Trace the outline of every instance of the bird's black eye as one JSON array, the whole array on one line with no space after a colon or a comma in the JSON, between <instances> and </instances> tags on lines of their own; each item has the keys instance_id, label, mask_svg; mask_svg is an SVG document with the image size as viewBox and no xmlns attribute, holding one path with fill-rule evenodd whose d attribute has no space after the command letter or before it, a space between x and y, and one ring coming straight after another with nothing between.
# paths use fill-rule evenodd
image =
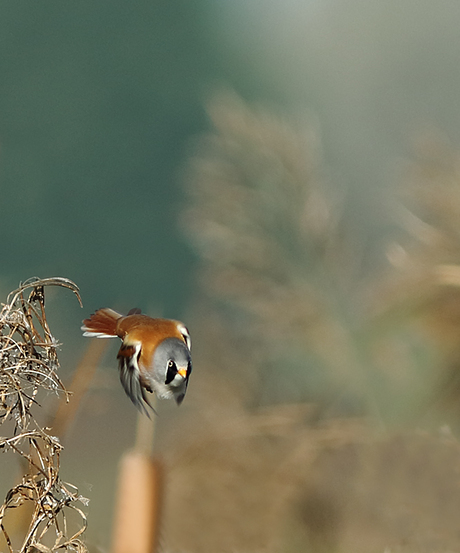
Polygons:
<instances>
[{"instance_id":1,"label":"bird's black eye","mask_svg":"<svg viewBox=\"0 0 460 553\"><path fill-rule=\"evenodd\" d=\"M177 373L177 367L174 361L170 359L167 364L167 370L166 375L165 384L168 384L172 382L175 377Z\"/></svg>"}]
</instances>

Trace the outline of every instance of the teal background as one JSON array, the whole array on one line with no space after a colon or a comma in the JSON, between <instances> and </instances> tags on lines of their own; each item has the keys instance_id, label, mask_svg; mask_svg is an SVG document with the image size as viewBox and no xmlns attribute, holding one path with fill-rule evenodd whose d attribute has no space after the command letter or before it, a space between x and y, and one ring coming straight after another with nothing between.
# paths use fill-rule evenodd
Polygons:
<instances>
[{"instance_id":1,"label":"teal background","mask_svg":"<svg viewBox=\"0 0 460 553\"><path fill-rule=\"evenodd\" d=\"M216 60L205 33L203 7L190 2L2 2L0 9L1 54L0 59L0 138L1 150L0 173L3 211L0 230L3 237L3 256L8 262L1 274L10 286L32 275L65 275L79 284L88 308L122 300L134 305L142 304L150 294L157 296L167 311L179 312L190 290L189 274L192 256L177 228L182 196L176 173L184 157L187 138L203 128L202 85L215 72Z\"/></svg>"}]
</instances>

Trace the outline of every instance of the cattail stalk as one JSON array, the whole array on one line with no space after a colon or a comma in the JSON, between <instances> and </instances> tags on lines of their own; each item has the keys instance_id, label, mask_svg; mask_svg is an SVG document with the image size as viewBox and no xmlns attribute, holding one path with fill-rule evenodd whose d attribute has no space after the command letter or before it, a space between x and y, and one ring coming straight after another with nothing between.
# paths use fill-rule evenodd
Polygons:
<instances>
[{"instance_id":1,"label":"cattail stalk","mask_svg":"<svg viewBox=\"0 0 460 553\"><path fill-rule=\"evenodd\" d=\"M148 418L139 413L137 429L135 448L122 457L120 468L113 536L112 553L154 553L158 542L159 526L163 487L163 473L161 461L152 456L151 452L153 443L155 421Z\"/></svg>"}]
</instances>

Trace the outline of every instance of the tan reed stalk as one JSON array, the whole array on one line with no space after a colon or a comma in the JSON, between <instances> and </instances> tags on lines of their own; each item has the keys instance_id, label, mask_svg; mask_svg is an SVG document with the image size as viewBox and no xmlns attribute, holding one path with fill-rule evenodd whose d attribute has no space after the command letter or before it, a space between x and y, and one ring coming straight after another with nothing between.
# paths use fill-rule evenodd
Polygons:
<instances>
[{"instance_id":1,"label":"tan reed stalk","mask_svg":"<svg viewBox=\"0 0 460 553\"><path fill-rule=\"evenodd\" d=\"M124 455L121 460L113 534L112 553L154 553L158 544L159 528L163 491L163 469L161 461L152 455L152 450L156 420L139 414L138 418L135 447Z\"/></svg>"}]
</instances>

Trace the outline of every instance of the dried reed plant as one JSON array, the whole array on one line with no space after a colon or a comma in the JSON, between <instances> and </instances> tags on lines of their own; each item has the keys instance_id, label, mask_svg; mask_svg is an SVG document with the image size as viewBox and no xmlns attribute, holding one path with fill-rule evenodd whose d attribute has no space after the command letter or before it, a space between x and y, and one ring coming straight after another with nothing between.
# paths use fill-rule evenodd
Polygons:
<instances>
[{"instance_id":1,"label":"dried reed plant","mask_svg":"<svg viewBox=\"0 0 460 553\"><path fill-rule=\"evenodd\" d=\"M0 424L5 429L11 427L11 436L0 436L0 452L12 451L23 466L23 475L20 482L9 490L3 503L0 507L0 534L3 540L2 549L11 553L16 550L21 553L67 551L82 552L87 551L80 538L86 526L86 517L83 511L77 506L78 502L87 503L74 486L61 480L59 458L63 447L58 439L50 433L50 429L40 425L35 409L39 407L38 398L42 391L67 394L58 374L57 342L50 330L45 315L45 286L58 286L70 289L80 302L78 287L71 281L64 278L54 278L42 279L34 278L27 281L9 295L0 313ZM17 516L25 520L25 533L17 535ZM81 522L72 519L77 514Z\"/></svg>"}]
</instances>

